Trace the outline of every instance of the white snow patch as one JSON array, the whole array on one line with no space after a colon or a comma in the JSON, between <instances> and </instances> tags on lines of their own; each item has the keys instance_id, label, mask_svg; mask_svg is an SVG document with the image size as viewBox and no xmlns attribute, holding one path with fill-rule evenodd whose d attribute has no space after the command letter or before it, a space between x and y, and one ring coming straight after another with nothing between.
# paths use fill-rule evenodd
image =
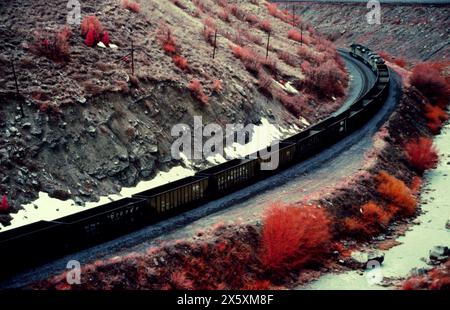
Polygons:
<instances>
[{"instance_id":1,"label":"white snow patch","mask_svg":"<svg viewBox=\"0 0 450 310\"><path fill-rule=\"evenodd\" d=\"M98 202L89 202L82 206L77 205L73 200L64 201L54 198L49 197L47 193L43 192L39 192L39 198L31 203L21 206L24 207L15 214L10 214L13 218L10 225L5 227L0 224L0 231L9 230L21 226L42 220L52 220L86 210L97 206L128 197L130 197L134 194L190 176L195 175L194 165L182 154L180 154L185 167L181 166L173 167L167 172L158 172L152 180L139 182L135 187L129 188L122 188L121 193L101 197ZM234 142L231 147L224 150L227 155L233 158L243 157L257 151L270 145L273 141L282 139L289 134L294 134L300 130L295 124L286 130L270 123L267 119L261 118L261 125L254 126L254 139L244 146ZM218 155L207 159L211 164L218 164L227 161L222 155Z\"/></svg>"}]
</instances>

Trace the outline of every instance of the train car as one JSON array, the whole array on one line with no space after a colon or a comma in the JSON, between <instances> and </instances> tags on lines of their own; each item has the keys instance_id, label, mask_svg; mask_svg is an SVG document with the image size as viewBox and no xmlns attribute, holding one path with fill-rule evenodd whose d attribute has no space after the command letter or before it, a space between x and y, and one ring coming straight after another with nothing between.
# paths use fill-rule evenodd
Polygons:
<instances>
[{"instance_id":1,"label":"train car","mask_svg":"<svg viewBox=\"0 0 450 310\"><path fill-rule=\"evenodd\" d=\"M291 165L297 161L297 143L293 142L280 141L278 145L278 150L273 150L269 149L268 151L258 151L258 157L260 161L260 169L262 174L272 174ZM264 170L261 165L266 165Z\"/></svg>"},{"instance_id":2,"label":"train car","mask_svg":"<svg viewBox=\"0 0 450 310\"><path fill-rule=\"evenodd\" d=\"M196 174L196 176L203 176L209 177L209 189L212 194L212 197L219 197L225 195L225 194L238 188L242 188L242 185L249 184L252 180L256 180L259 176L259 159L234 159L222 164L203 170Z\"/></svg>"},{"instance_id":3,"label":"train car","mask_svg":"<svg viewBox=\"0 0 450 310\"><path fill-rule=\"evenodd\" d=\"M77 237L71 240L66 240L66 244L70 244L76 248L78 245L87 244L104 240L130 230L131 228L135 228L148 223L154 215L153 210L147 208L144 200L137 198L126 198L80 212L58 219L58 223L62 224L68 229L70 229L70 234Z\"/></svg>"},{"instance_id":4,"label":"train car","mask_svg":"<svg viewBox=\"0 0 450 310\"><path fill-rule=\"evenodd\" d=\"M210 191L209 184L209 178L206 176L192 176L176 181L133 195L134 198L144 199L146 207L152 210L158 215L177 212L183 209L198 205L205 201Z\"/></svg>"},{"instance_id":5,"label":"train car","mask_svg":"<svg viewBox=\"0 0 450 310\"><path fill-rule=\"evenodd\" d=\"M0 269L0 275L5 276L17 269L27 266L39 263L54 256L56 250L60 253L65 251L67 246L64 238L69 238L65 225L60 223L48 221L40 221L6 231L0 232L0 265L5 267Z\"/></svg>"}]
</instances>

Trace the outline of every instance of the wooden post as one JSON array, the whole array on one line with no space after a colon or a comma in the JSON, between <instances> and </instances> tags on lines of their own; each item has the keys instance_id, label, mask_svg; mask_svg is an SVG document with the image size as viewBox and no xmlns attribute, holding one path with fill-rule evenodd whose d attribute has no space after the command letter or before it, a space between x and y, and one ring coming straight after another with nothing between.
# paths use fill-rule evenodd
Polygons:
<instances>
[{"instance_id":1,"label":"wooden post","mask_svg":"<svg viewBox=\"0 0 450 310\"><path fill-rule=\"evenodd\" d=\"M301 31L301 43L300 41L302 47L303 41L303 28L302 24L300 25Z\"/></svg>"},{"instance_id":2,"label":"wooden post","mask_svg":"<svg viewBox=\"0 0 450 310\"><path fill-rule=\"evenodd\" d=\"M14 61L12 58L11 63L12 71L14 79L16 91L16 99L19 100L19 103L21 114L22 117L26 116L24 114L22 102L19 99L19 90L17 76L14 63Z\"/></svg>"},{"instance_id":3,"label":"wooden post","mask_svg":"<svg viewBox=\"0 0 450 310\"><path fill-rule=\"evenodd\" d=\"M213 59L215 59L216 50L217 46L217 29L215 29L214 44L213 55Z\"/></svg>"},{"instance_id":4,"label":"wooden post","mask_svg":"<svg viewBox=\"0 0 450 310\"><path fill-rule=\"evenodd\" d=\"M134 44L132 39L131 44L131 58L132 74L134 77Z\"/></svg>"},{"instance_id":5,"label":"wooden post","mask_svg":"<svg viewBox=\"0 0 450 310\"><path fill-rule=\"evenodd\" d=\"M266 60L268 57L269 52L269 48L270 40L271 33L269 30L268 35L267 43L266 52Z\"/></svg>"},{"instance_id":6,"label":"wooden post","mask_svg":"<svg viewBox=\"0 0 450 310\"><path fill-rule=\"evenodd\" d=\"M292 4L292 26L295 27L295 4Z\"/></svg>"}]
</instances>

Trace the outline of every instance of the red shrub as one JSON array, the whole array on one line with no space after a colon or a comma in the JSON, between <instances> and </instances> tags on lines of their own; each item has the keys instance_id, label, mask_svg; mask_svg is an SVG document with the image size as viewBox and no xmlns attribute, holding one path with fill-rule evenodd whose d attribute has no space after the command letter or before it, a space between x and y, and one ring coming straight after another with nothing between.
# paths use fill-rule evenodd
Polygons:
<instances>
[{"instance_id":1,"label":"red shrub","mask_svg":"<svg viewBox=\"0 0 450 310\"><path fill-rule=\"evenodd\" d=\"M229 23L230 21L229 12L225 9L221 8L218 12L218 14L217 12L219 18L223 21Z\"/></svg>"},{"instance_id":2,"label":"red shrub","mask_svg":"<svg viewBox=\"0 0 450 310\"><path fill-rule=\"evenodd\" d=\"M215 79L214 81L213 79L213 84L212 88L214 92L219 93L222 91L222 81L217 79Z\"/></svg>"},{"instance_id":3,"label":"red shrub","mask_svg":"<svg viewBox=\"0 0 450 310\"><path fill-rule=\"evenodd\" d=\"M210 27L205 27L202 33L204 38L206 42L212 46L214 46L215 40L215 29Z\"/></svg>"},{"instance_id":4,"label":"red shrub","mask_svg":"<svg viewBox=\"0 0 450 310\"><path fill-rule=\"evenodd\" d=\"M448 105L450 96L449 86L444 78L436 67L431 63L420 63L415 66L413 70L411 75L410 80L411 85L417 88L432 104L437 105L441 107L445 107Z\"/></svg>"},{"instance_id":5,"label":"red shrub","mask_svg":"<svg viewBox=\"0 0 450 310\"><path fill-rule=\"evenodd\" d=\"M405 59L403 58L396 58L394 61L394 63L401 67L404 67L402 68L406 67L407 63Z\"/></svg>"},{"instance_id":6,"label":"red shrub","mask_svg":"<svg viewBox=\"0 0 450 310\"><path fill-rule=\"evenodd\" d=\"M347 82L347 78L345 74L337 65L333 60L329 60L322 63L316 67L312 67L306 72L306 76L305 85L309 88L313 90L320 96L326 96L330 97L332 96L339 97L345 95L345 86Z\"/></svg>"},{"instance_id":7,"label":"red shrub","mask_svg":"<svg viewBox=\"0 0 450 310\"><path fill-rule=\"evenodd\" d=\"M188 69L188 63L186 59L182 56L180 55L176 55L172 57L172 59L175 65L182 70L184 70Z\"/></svg>"},{"instance_id":8,"label":"red shrub","mask_svg":"<svg viewBox=\"0 0 450 310\"><path fill-rule=\"evenodd\" d=\"M298 64L298 62L294 55L293 55L288 52L280 50L278 53L278 57L287 64L293 67L296 67Z\"/></svg>"},{"instance_id":9,"label":"red shrub","mask_svg":"<svg viewBox=\"0 0 450 310\"><path fill-rule=\"evenodd\" d=\"M261 68L258 72L258 81L259 89L263 92L267 94L271 94L271 91L273 83L273 78L262 69Z\"/></svg>"},{"instance_id":10,"label":"red shrub","mask_svg":"<svg viewBox=\"0 0 450 310\"><path fill-rule=\"evenodd\" d=\"M97 36L94 30L95 29L89 29L85 40L85 44L88 46L94 46L96 43L96 38Z\"/></svg>"},{"instance_id":11,"label":"red shrub","mask_svg":"<svg viewBox=\"0 0 450 310\"><path fill-rule=\"evenodd\" d=\"M65 61L69 60L70 56L70 50L69 41L72 34L71 29L65 26L62 30L56 33L47 33L39 32L35 33L34 41L31 47L31 51L39 56L43 56L54 61Z\"/></svg>"},{"instance_id":12,"label":"red shrub","mask_svg":"<svg viewBox=\"0 0 450 310\"><path fill-rule=\"evenodd\" d=\"M392 210L388 208L387 210L383 209L383 208L372 201L362 205L359 211L358 216L351 218L346 218L344 221L344 225L347 234L351 235L358 238L365 238L373 236L377 234L386 229L387 226L390 222L393 216Z\"/></svg>"},{"instance_id":13,"label":"red shrub","mask_svg":"<svg viewBox=\"0 0 450 310\"><path fill-rule=\"evenodd\" d=\"M405 145L405 149L408 159L410 163L418 172L422 173L426 170L436 168L438 161L438 156L436 148L433 146L433 142L430 138L424 137L420 137L419 139L410 141Z\"/></svg>"},{"instance_id":14,"label":"red shrub","mask_svg":"<svg viewBox=\"0 0 450 310\"><path fill-rule=\"evenodd\" d=\"M269 14L275 17L277 17L279 14L278 8L277 4L273 3L267 3L266 6L268 10Z\"/></svg>"},{"instance_id":15,"label":"red shrub","mask_svg":"<svg viewBox=\"0 0 450 310\"><path fill-rule=\"evenodd\" d=\"M175 38L172 34L171 30L167 26L163 25L158 28L157 33L157 38L161 44L163 49L167 54L172 55L176 53L177 51L177 46Z\"/></svg>"},{"instance_id":16,"label":"red shrub","mask_svg":"<svg viewBox=\"0 0 450 310\"><path fill-rule=\"evenodd\" d=\"M290 29L288 32L288 38L295 41L300 42L302 41L302 34L298 31L295 29Z\"/></svg>"},{"instance_id":17,"label":"red shrub","mask_svg":"<svg viewBox=\"0 0 450 310\"><path fill-rule=\"evenodd\" d=\"M238 45L234 45L233 47L232 45L232 52L235 57L241 60L241 62L245 65L246 69L252 72L257 72L259 68L261 65L259 61L259 58L255 52L249 48L243 47Z\"/></svg>"},{"instance_id":18,"label":"red shrub","mask_svg":"<svg viewBox=\"0 0 450 310\"><path fill-rule=\"evenodd\" d=\"M97 17L93 15L89 15L89 16L84 17L81 23L81 32L82 36L83 36L87 35L90 29L93 29L95 34L99 35L103 32L103 28L100 22L97 18Z\"/></svg>"},{"instance_id":19,"label":"red shrub","mask_svg":"<svg viewBox=\"0 0 450 310\"><path fill-rule=\"evenodd\" d=\"M103 34L103 38L102 36L101 42L105 44L105 46L108 46L109 47L110 42L109 35L107 31L104 31Z\"/></svg>"},{"instance_id":20,"label":"red shrub","mask_svg":"<svg viewBox=\"0 0 450 310\"><path fill-rule=\"evenodd\" d=\"M8 203L7 197L4 195L3 194L0 206L0 212L5 212L9 211L10 207Z\"/></svg>"},{"instance_id":21,"label":"red shrub","mask_svg":"<svg viewBox=\"0 0 450 310\"><path fill-rule=\"evenodd\" d=\"M409 216L413 215L416 211L416 200L411 191L405 184L404 182L398 179L384 171L381 171L377 177L379 184L377 190L380 194L389 200L394 204L392 212L397 213L401 215Z\"/></svg>"},{"instance_id":22,"label":"red shrub","mask_svg":"<svg viewBox=\"0 0 450 310\"><path fill-rule=\"evenodd\" d=\"M447 121L449 117L448 116L446 112L441 108L438 106L434 106L430 104L426 104L424 107L425 112L425 116L428 120L428 126L432 132L436 134L439 133L443 125L443 122Z\"/></svg>"},{"instance_id":23,"label":"red shrub","mask_svg":"<svg viewBox=\"0 0 450 310\"><path fill-rule=\"evenodd\" d=\"M203 87L201 83L198 79L194 79L189 82L188 87L193 94L203 105L207 105L208 103L208 96L204 94Z\"/></svg>"},{"instance_id":24,"label":"red shrub","mask_svg":"<svg viewBox=\"0 0 450 310\"><path fill-rule=\"evenodd\" d=\"M253 25L257 24L259 23L259 19L256 15L252 14L248 14L245 19L246 19L246 21Z\"/></svg>"},{"instance_id":25,"label":"red shrub","mask_svg":"<svg viewBox=\"0 0 450 310\"><path fill-rule=\"evenodd\" d=\"M138 3L128 0L122 0L122 6L127 9L133 12L138 13L140 12L140 5Z\"/></svg>"},{"instance_id":26,"label":"red shrub","mask_svg":"<svg viewBox=\"0 0 450 310\"><path fill-rule=\"evenodd\" d=\"M267 20L262 20L259 24L258 26L259 28L267 33L273 32L272 31L272 27L271 23Z\"/></svg>"},{"instance_id":27,"label":"red shrub","mask_svg":"<svg viewBox=\"0 0 450 310\"><path fill-rule=\"evenodd\" d=\"M297 268L311 262L320 260L327 251L331 236L329 229L330 220L328 214L321 208L314 206L305 206L301 207L278 204L274 204L267 210L264 218L261 242L261 249L260 258L264 266L270 269L279 270Z\"/></svg>"}]
</instances>

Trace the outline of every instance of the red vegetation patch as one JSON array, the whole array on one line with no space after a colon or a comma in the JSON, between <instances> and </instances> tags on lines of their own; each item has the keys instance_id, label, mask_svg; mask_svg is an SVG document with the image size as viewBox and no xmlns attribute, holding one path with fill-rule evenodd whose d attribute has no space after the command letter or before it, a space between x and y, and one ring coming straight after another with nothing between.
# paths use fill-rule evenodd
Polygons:
<instances>
[{"instance_id":1,"label":"red vegetation patch","mask_svg":"<svg viewBox=\"0 0 450 310\"><path fill-rule=\"evenodd\" d=\"M97 17L90 15L91 16L87 16L82 20L81 27L81 34L86 37L85 38L85 44L88 46L95 46L102 39L103 31L104 33L103 27Z\"/></svg>"},{"instance_id":2,"label":"red vegetation patch","mask_svg":"<svg viewBox=\"0 0 450 310\"><path fill-rule=\"evenodd\" d=\"M408 216L415 214L416 210L416 206L417 202L410 189L406 186L404 182L398 179L384 171L382 171L378 174L377 179L379 183L377 190L381 195L394 204L391 207L393 213Z\"/></svg>"},{"instance_id":3,"label":"red vegetation patch","mask_svg":"<svg viewBox=\"0 0 450 310\"><path fill-rule=\"evenodd\" d=\"M271 15L275 17L277 17L279 13L278 7L277 4L273 3L267 3L266 6L269 13Z\"/></svg>"},{"instance_id":4,"label":"red vegetation patch","mask_svg":"<svg viewBox=\"0 0 450 310\"><path fill-rule=\"evenodd\" d=\"M434 134L438 134L442 128L443 127L443 123L449 119L448 115L447 114L441 107L432 105L433 104L426 104L424 107L425 112L425 116L428 120L428 124L427 124L430 129Z\"/></svg>"},{"instance_id":5,"label":"red vegetation patch","mask_svg":"<svg viewBox=\"0 0 450 310\"><path fill-rule=\"evenodd\" d=\"M104 31L103 34L103 36L101 40L102 43L106 45L105 46L109 47L110 42L109 33L106 31Z\"/></svg>"},{"instance_id":6,"label":"red vegetation patch","mask_svg":"<svg viewBox=\"0 0 450 310\"><path fill-rule=\"evenodd\" d=\"M262 20L259 24L258 27L265 32L268 33L272 32L272 26L270 22L271 21L266 20Z\"/></svg>"},{"instance_id":7,"label":"red vegetation patch","mask_svg":"<svg viewBox=\"0 0 450 310\"><path fill-rule=\"evenodd\" d=\"M438 69L438 66L431 63L418 63L414 68L411 75L410 80L411 85L417 88L432 104L437 105L443 108L449 104L450 93L449 86L446 80Z\"/></svg>"},{"instance_id":8,"label":"red vegetation patch","mask_svg":"<svg viewBox=\"0 0 450 310\"><path fill-rule=\"evenodd\" d=\"M302 41L302 34L298 31L295 29L290 29L288 32L288 38L295 41L300 42Z\"/></svg>"},{"instance_id":9,"label":"red vegetation patch","mask_svg":"<svg viewBox=\"0 0 450 310\"><path fill-rule=\"evenodd\" d=\"M207 105L208 103L208 97L204 92L203 87L201 83L198 79L194 79L189 82L188 87L193 94L203 105Z\"/></svg>"},{"instance_id":10,"label":"red vegetation patch","mask_svg":"<svg viewBox=\"0 0 450 310\"><path fill-rule=\"evenodd\" d=\"M72 32L69 27L65 27L57 33L47 33L39 32L35 33L34 42L31 47L32 52L39 56L43 56L54 61L65 61L69 60L70 56L70 49L69 42Z\"/></svg>"},{"instance_id":11,"label":"red vegetation patch","mask_svg":"<svg viewBox=\"0 0 450 310\"><path fill-rule=\"evenodd\" d=\"M360 208L360 212L357 217L349 218L344 219L344 225L348 234L357 238L364 238L372 236L384 230L390 222L393 216L390 210L386 210L371 200Z\"/></svg>"},{"instance_id":12,"label":"red vegetation patch","mask_svg":"<svg viewBox=\"0 0 450 310\"><path fill-rule=\"evenodd\" d=\"M157 29L157 38L166 54L170 55L174 55L177 51L178 50L175 38L172 33L170 29L167 26L163 25Z\"/></svg>"},{"instance_id":13,"label":"red vegetation patch","mask_svg":"<svg viewBox=\"0 0 450 310\"><path fill-rule=\"evenodd\" d=\"M217 79L216 79L212 81L214 82L213 83L212 88L214 92L219 93L221 92L223 88L222 85L222 81Z\"/></svg>"},{"instance_id":14,"label":"red vegetation patch","mask_svg":"<svg viewBox=\"0 0 450 310\"><path fill-rule=\"evenodd\" d=\"M422 173L426 170L436 168L438 161L438 156L437 151L433 144L433 141L429 138L425 137L421 137L410 141L405 145L405 150L410 164L420 173Z\"/></svg>"},{"instance_id":15,"label":"red vegetation patch","mask_svg":"<svg viewBox=\"0 0 450 310\"><path fill-rule=\"evenodd\" d=\"M122 0L121 2L123 7L133 12L138 13L140 12L140 5L138 3L128 0Z\"/></svg>"},{"instance_id":16,"label":"red vegetation patch","mask_svg":"<svg viewBox=\"0 0 450 310\"><path fill-rule=\"evenodd\" d=\"M345 87L347 83L347 78L344 72L338 66L335 62L331 60L327 60L316 67L310 66L302 66L302 68L305 72L307 78L305 82L305 86L314 91L320 96L326 96L330 97L332 96L339 97L345 95Z\"/></svg>"},{"instance_id":17,"label":"red vegetation patch","mask_svg":"<svg viewBox=\"0 0 450 310\"><path fill-rule=\"evenodd\" d=\"M175 65L182 70L187 70L189 66L187 61L184 56L178 55L176 55L172 57L172 59Z\"/></svg>"},{"instance_id":18,"label":"red vegetation patch","mask_svg":"<svg viewBox=\"0 0 450 310\"><path fill-rule=\"evenodd\" d=\"M7 197L4 195L3 194L0 206L0 212L2 213L7 212L9 211L10 207L8 203Z\"/></svg>"},{"instance_id":19,"label":"red vegetation patch","mask_svg":"<svg viewBox=\"0 0 450 310\"><path fill-rule=\"evenodd\" d=\"M430 271L426 274L421 276L414 276L410 278L404 282L401 288L403 290L450 290L450 259L446 263L441 266L437 267Z\"/></svg>"},{"instance_id":20,"label":"red vegetation patch","mask_svg":"<svg viewBox=\"0 0 450 310\"><path fill-rule=\"evenodd\" d=\"M309 263L319 260L327 253L327 244L330 242L331 236L329 229L330 220L328 214L321 208L314 206L305 206L301 207L278 204L274 204L267 210L264 218L261 242L261 250L260 257L263 265L272 270L277 270L297 268Z\"/></svg>"}]
</instances>

